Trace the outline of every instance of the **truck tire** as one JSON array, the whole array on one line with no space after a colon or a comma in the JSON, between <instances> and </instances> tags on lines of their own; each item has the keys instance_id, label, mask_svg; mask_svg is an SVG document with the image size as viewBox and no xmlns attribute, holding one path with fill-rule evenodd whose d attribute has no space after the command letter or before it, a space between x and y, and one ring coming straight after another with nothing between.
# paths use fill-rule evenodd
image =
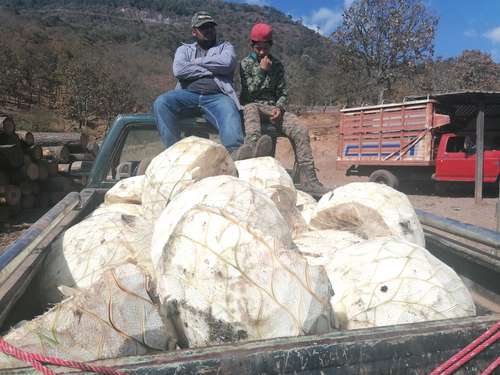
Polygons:
<instances>
[{"instance_id":1,"label":"truck tire","mask_svg":"<svg viewBox=\"0 0 500 375\"><path fill-rule=\"evenodd\" d=\"M399 179L391 172L387 170L379 169L381 170L376 170L370 174L369 179L370 182L374 182L384 184L392 188L397 189L399 186Z\"/></svg>"}]
</instances>

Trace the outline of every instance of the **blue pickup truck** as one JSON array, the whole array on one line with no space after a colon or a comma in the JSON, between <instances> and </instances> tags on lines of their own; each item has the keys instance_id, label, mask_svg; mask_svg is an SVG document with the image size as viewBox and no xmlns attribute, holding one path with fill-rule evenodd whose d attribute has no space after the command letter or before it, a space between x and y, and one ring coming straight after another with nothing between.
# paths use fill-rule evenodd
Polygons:
<instances>
[{"instance_id":1,"label":"blue pickup truck","mask_svg":"<svg viewBox=\"0 0 500 375\"><path fill-rule=\"evenodd\" d=\"M275 339L168 352L142 356L118 358L99 362L131 374L390 374L426 374L470 343L487 329L500 320L500 234L496 232L430 214L423 211L417 211L425 231L426 246L433 254L456 270L469 288L477 306L478 315L474 317L347 331L339 331L322 335ZM23 296L47 255L51 243L61 232L83 219L102 202L105 192L119 180L140 173L147 161L163 150L152 115L131 115L118 117L108 131L89 175L87 187L79 193L70 193L26 231L0 255L0 325L5 328L18 321L32 317L34 313L25 307L30 304ZM458 370L456 374L472 374L480 372L499 356L500 347L498 341ZM203 124L191 121L185 133L206 137L217 137ZM32 369L20 369L0 372L12 374L34 373Z\"/></svg>"}]
</instances>

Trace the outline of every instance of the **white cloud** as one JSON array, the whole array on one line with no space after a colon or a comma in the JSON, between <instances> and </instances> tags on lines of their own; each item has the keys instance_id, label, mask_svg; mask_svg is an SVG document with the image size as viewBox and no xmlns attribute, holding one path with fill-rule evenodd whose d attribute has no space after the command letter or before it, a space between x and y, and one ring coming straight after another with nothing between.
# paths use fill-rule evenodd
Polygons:
<instances>
[{"instance_id":1,"label":"white cloud","mask_svg":"<svg viewBox=\"0 0 500 375\"><path fill-rule=\"evenodd\" d=\"M264 6L269 6L270 4L268 0L248 0L244 2L251 5Z\"/></svg>"},{"instance_id":2,"label":"white cloud","mask_svg":"<svg viewBox=\"0 0 500 375\"><path fill-rule=\"evenodd\" d=\"M331 9L323 7L315 11L309 16L303 16L303 24L307 27L316 31L317 30L324 35L328 35L332 33L340 23L342 19L342 12L338 12Z\"/></svg>"},{"instance_id":3,"label":"white cloud","mask_svg":"<svg viewBox=\"0 0 500 375\"><path fill-rule=\"evenodd\" d=\"M344 0L344 8L346 9L350 8L350 7L355 0Z\"/></svg>"},{"instance_id":4,"label":"white cloud","mask_svg":"<svg viewBox=\"0 0 500 375\"><path fill-rule=\"evenodd\" d=\"M484 36L489 39L494 43L500 43L500 26L495 28L494 28L485 33Z\"/></svg>"}]
</instances>

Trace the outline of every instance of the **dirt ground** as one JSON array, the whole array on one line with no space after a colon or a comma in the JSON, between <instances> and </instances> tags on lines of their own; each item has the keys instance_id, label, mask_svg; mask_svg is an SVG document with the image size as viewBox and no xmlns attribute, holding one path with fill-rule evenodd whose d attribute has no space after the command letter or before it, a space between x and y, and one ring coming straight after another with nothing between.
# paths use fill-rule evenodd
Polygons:
<instances>
[{"instance_id":1,"label":"dirt ground","mask_svg":"<svg viewBox=\"0 0 500 375\"><path fill-rule=\"evenodd\" d=\"M498 200L496 191L488 191L484 193L485 198L481 204L475 204L473 185L458 190L450 192L450 196L435 196L431 184L427 186L402 186L400 190L408 195L409 199L415 207L435 214L451 218L462 222L495 230L497 226L496 207ZM366 178L351 176L345 176L345 171L336 169L338 113L301 114L301 118L309 128L314 157L320 180L327 186L341 186L353 182L366 181ZM291 148L286 139L279 139L278 144L277 157L287 168L291 168L293 164L293 156Z\"/></svg>"}]
</instances>

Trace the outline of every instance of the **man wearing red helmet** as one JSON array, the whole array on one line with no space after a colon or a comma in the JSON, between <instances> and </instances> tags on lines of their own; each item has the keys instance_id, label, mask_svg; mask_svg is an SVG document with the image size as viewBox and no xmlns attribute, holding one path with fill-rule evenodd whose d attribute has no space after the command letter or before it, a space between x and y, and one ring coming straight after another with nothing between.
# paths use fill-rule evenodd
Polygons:
<instances>
[{"instance_id":1,"label":"man wearing red helmet","mask_svg":"<svg viewBox=\"0 0 500 375\"><path fill-rule=\"evenodd\" d=\"M258 23L253 26L250 33L250 38L253 51L240 62L240 72L242 89L240 99L243 109L246 135L244 144L248 144L254 148L260 146L262 152L263 145L270 144L270 137L261 134L261 120L267 120L279 127L292 143L298 168L301 190L305 191L316 197L320 197L330 190L322 185L316 175L308 131L306 127L301 123L297 116L285 111L288 99L285 77L285 71L281 62L274 56L270 54L272 43L272 27L264 23Z\"/></svg>"}]
</instances>

